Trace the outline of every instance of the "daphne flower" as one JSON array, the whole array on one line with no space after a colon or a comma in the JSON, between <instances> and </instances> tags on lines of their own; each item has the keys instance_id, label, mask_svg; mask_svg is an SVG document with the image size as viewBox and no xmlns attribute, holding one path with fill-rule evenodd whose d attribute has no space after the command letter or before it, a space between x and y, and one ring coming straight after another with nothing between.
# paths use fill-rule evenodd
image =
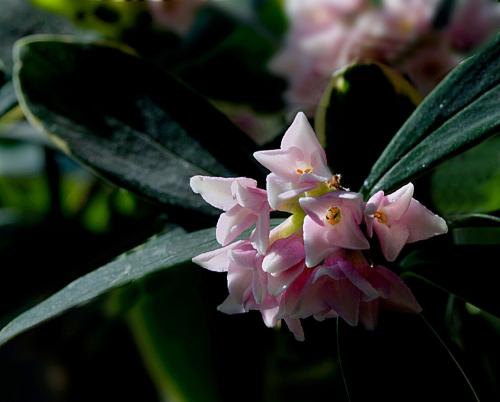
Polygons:
<instances>
[{"instance_id":1,"label":"daphne flower","mask_svg":"<svg viewBox=\"0 0 500 402\"><path fill-rule=\"evenodd\" d=\"M326 162L326 155L305 115L299 112L294 121L283 137L280 149L276 150L261 151L254 153L254 157L264 166L272 172L267 178L267 188L271 207L275 209L283 209L287 202L304 192L313 189L318 183L328 181L332 176Z\"/></svg>"},{"instance_id":2,"label":"daphne flower","mask_svg":"<svg viewBox=\"0 0 500 402\"><path fill-rule=\"evenodd\" d=\"M264 254L268 244L269 236L269 217L270 209L268 204L266 191L259 189L255 180L246 178L226 178L199 176L193 176L190 182L191 187L194 192L201 195L206 202L226 212L220 215L216 230L216 238L221 245L225 246L232 242L245 230L256 224L255 238L256 246L260 253Z\"/></svg>"},{"instance_id":3,"label":"daphne flower","mask_svg":"<svg viewBox=\"0 0 500 402\"><path fill-rule=\"evenodd\" d=\"M306 256L306 266L312 267L318 264L328 255L340 248L355 249L369 249L369 244L359 226L363 219L363 201L360 194L351 192L337 191L322 196L318 198L306 197L300 199L300 204L307 215L304 221L304 240Z\"/></svg>"},{"instance_id":4,"label":"daphne flower","mask_svg":"<svg viewBox=\"0 0 500 402\"><path fill-rule=\"evenodd\" d=\"M371 238L374 230L379 240L384 257L389 261L395 261L405 243L411 243L438 235L443 234L447 232L447 226L445 220L430 211L416 200L412 198L414 190L413 184L409 183L395 192L386 196L382 190L373 195L368 202L366 208L365 216L368 234Z\"/></svg>"}]
</instances>

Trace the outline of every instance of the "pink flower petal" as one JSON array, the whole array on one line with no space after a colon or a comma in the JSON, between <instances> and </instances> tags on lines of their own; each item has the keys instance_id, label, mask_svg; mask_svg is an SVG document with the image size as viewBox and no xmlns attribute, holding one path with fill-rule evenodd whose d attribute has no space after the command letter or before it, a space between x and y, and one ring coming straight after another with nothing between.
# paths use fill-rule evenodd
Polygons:
<instances>
[{"instance_id":1,"label":"pink flower petal","mask_svg":"<svg viewBox=\"0 0 500 402\"><path fill-rule=\"evenodd\" d=\"M424 240L433 236L444 234L448 231L447 225L444 219L428 210L427 208L414 199L413 199L407 212L402 218L401 222L408 225L410 233L408 239L408 243L412 243L417 241Z\"/></svg>"},{"instance_id":2,"label":"pink flower petal","mask_svg":"<svg viewBox=\"0 0 500 402\"><path fill-rule=\"evenodd\" d=\"M218 248L218 249L201 254L193 258L192 261L196 264L202 267L211 271L218 272L227 272L229 265L231 261L229 254L232 249L241 245L245 242L243 241L239 241L222 248Z\"/></svg>"},{"instance_id":3,"label":"pink flower petal","mask_svg":"<svg viewBox=\"0 0 500 402\"><path fill-rule=\"evenodd\" d=\"M377 274L384 278L390 285L389 295L386 302L389 306L400 311L417 313L421 313L422 309L409 288L405 285L401 278L386 268L379 265L376 269Z\"/></svg>"},{"instance_id":4,"label":"pink flower petal","mask_svg":"<svg viewBox=\"0 0 500 402\"><path fill-rule=\"evenodd\" d=\"M274 275L278 274L292 267L297 264L305 258L305 251L303 241L300 235L293 235L286 238L277 240L272 245L264 258L262 267L264 271Z\"/></svg>"},{"instance_id":5,"label":"pink flower petal","mask_svg":"<svg viewBox=\"0 0 500 402\"><path fill-rule=\"evenodd\" d=\"M412 183L408 183L407 185L403 187L391 194L386 197L389 202L389 204L382 209L390 219L390 220L397 221L401 219L408 209L413 196L414 191L414 187Z\"/></svg>"},{"instance_id":6,"label":"pink flower petal","mask_svg":"<svg viewBox=\"0 0 500 402\"><path fill-rule=\"evenodd\" d=\"M216 238L219 243L224 246L236 239L240 234L251 226L256 222L257 216L249 210L238 205L236 205L228 211L220 215L216 228Z\"/></svg>"},{"instance_id":7,"label":"pink flower petal","mask_svg":"<svg viewBox=\"0 0 500 402\"><path fill-rule=\"evenodd\" d=\"M268 290L269 294L273 296L277 296L284 292L290 285L306 268L303 262L301 262L281 273L276 276L269 275L267 278Z\"/></svg>"},{"instance_id":8,"label":"pink flower petal","mask_svg":"<svg viewBox=\"0 0 500 402\"><path fill-rule=\"evenodd\" d=\"M283 178L294 182L298 180L299 176L296 170L299 168L303 167L304 156L302 151L298 148L293 148L275 150L259 151L254 153L254 156L257 161L272 172Z\"/></svg>"},{"instance_id":9,"label":"pink flower petal","mask_svg":"<svg viewBox=\"0 0 500 402\"><path fill-rule=\"evenodd\" d=\"M285 318L284 320L287 326L294 336L297 341L304 341L305 339L304 332L301 324L300 319L290 318Z\"/></svg>"},{"instance_id":10,"label":"pink flower petal","mask_svg":"<svg viewBox=\"0 0 500 402\"><path fill-rule=\"evenodd\" d=\"M353 326L357 325L359 317L360 292L349 280L346 279L342 280L326 280L322 289L322 296L328 306L337 312L340 317Z\"/></svg>"},{"instance_id":11,"label":"pink flower petal","mask_svg":"<svg viewBox=\"0 0 500 402\"><path fill-rule=\"evenodd\" d=\"M293 122L284 135L281 142L281 149L298 148L306 155L312 155L318 151L323 156L323 160L326 160L325 153L314 132L307 118L303 112L298 112Z\"/></svg>"},{"instance_id":12,"label":"pink flower petal","mask_svg":"<svg viewBox=\"0 0 500 402\"><path fill-rule=\"evenodd\" d=\"M265 254L267 250L269 242L270 226L270 217L268 208L264 208L262 212L257 216L256 227L254 237L255 246L258 251L261 255Z\"/></svg>"},{"instance_id":13,"label":"pink flower petal","mask_svg":"<svg viewBox=\"0 0 500 402\"><path fill-rule=\"evenodd\" d=\"M301 194L314 188L317 184L306 183L298 184L287 181L272 173L267 176L266 183L269 204L275 210L292 212L294 208L298 206L298 201L296 198Z\"/></svg>"},{"instance_id":14,"label":"pink flower petal","mask_svg":"<svg viewBox=\"0 0 500 402\"><path fill-rule=\"evenodd\" d=\"M362 325L368 330L374 330L376 326L378 321L379 309L379 298L371 301L366 302L362 302L360 305L359 319Z\"/></svg>"},{"instance_id":15,"label":"pink flower petal","mask_svg":"<svg viewBox=\"0 0 500 402\"><path fill-rule=\"evenodd\" d=\"M409 231L407 227L401 224L395 224L389 227L389 226L375 221L374 229L378 237L382 252L385 258L389 261L394 261L397 257L405 244L406 244L409 237Z\"/></svg>"},{"instance_id":16,"label":"pink flower petal","mask_svg":"<svg viewBox=\"0 0 500 402\"><path fill-rule=\"evenodd\" d=\"M200 176L193 176L190 180L190 185L194 193L200 194L205 201L216 208L226 211L234 207L237 203L233 196L231 188L233 183L236 181L246 185L255 187L257 184L255 180L246 178L227 178Z\"/></svg>"}]
</instances>

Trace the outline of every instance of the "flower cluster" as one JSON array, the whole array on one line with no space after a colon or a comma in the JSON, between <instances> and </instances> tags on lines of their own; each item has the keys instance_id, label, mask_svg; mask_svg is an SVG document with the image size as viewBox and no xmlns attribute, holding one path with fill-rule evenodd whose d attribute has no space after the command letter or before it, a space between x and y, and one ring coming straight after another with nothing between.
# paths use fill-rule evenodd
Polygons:
<instances>
[{"instance_id":1,"label":"flower cluster","mask_svg":"<svg viewBox=\"0 0 500 402\"><path fill-rule=\"evenodd\" d=\"M195 257L194 262L209 270L227 273L229 296L219 307L220 311L230 314L259 310L266 325L273 328L283 320L298 340L305 339L300 320L312 316L318 320L339 316L352 325L360 323L370 329L375 327L380 306L408 312L419 312L421 308L410 291L399 277L386 268L370 261L370 239L376 235L383 256L389 261L395 260L405 244L447 232L446 222L413 199L413 187L411 183L388 195L381 191L375 194L365 204L361 195L341 187L339 175L333 175L327 164L325 153L304 114L299 113L283 138L280 149L256 152L254 157L271 172L267 177L267 191L257 187L256 181L246 178L224 178L196 176L191 179L191 188L210 204L224 211L219 218L216 230L217 241L224 247ZM284 211L292 214L275 228L270 229L270 215L271 211ZM240 239L246 230L255 227L248 238Z\"/></svg>"},{"instance_id":2,"label":"flower cluster","mask_svg":"<svg viewBox=\"0 0 500 402\"><path fill-rule=\"evenodd\" d=\"M438 0L383 0L377 7L370 0L286 0L285 4L291 27L284 48L271 63L271 70L289 79L287 98L291 108L305 109L309 115L313 113L333 71L356 61L377 61L390 65L410 78L420 92L426 94L463 58L465 53L484 42L490 35L500 28L500 4L494 0L466 0L456 3L455 9L448 24L438 29L433 24L442 1Z\"/></svg>"}]
</instances>

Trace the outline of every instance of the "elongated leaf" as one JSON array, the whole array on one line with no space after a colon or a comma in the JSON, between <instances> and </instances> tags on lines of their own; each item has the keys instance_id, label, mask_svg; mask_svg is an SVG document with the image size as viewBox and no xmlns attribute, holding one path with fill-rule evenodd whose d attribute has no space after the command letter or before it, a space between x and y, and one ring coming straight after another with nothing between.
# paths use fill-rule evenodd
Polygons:
<instances>
[{"instance_id":1,"label":"elongated leaf","mask_svg":"<svg viewBox=\"0 0 500 402\"><path fill-rule=\"evenodd\" d=\"M209 229L187 234L179 229L173 229L164 234L150 240L140 247L120 257L116 260L76 280L44 301L14 319L0 331L0 345L23 332L59 315L72 308L86 303L116 288L127 284L159 270L170 268L189 262L194 256L217 247L214 229Z\"/></svg>"},{"instance_id":2,"label":"elongated leaf","mask_svg":"<svg viewBox=\"0 0 500 402\"><path fill-rule=\"evenodd\" d=\"M431 196L437 211L445 215L472 212L488 212L500 210L500 136L496 136L475 147L445 162L436 169L431 178Z\"/></svg>"},{"instance_id":3,"label":"elongated leaf","mask_svg":"<svg viewBox=\"0 0 500 402\"><path fill-rule=\"evenodd\" d=\"M445 159L473 146L482 140L494 134L500 133L500 85L490 90L450 119L438 129L429 135L396 163L392 167L371 189L372 193L382 189L392 189L407 182L425 171L429 170Z\"/></svg>"},{"instance_id":4,"label":"elongated leaf","mask_svg":"<svg viewBox=\"0 0 500 402\"><path fill-rule=\"evenodd\" d=\"M192 402L213 402L223 400L218 390L220 376L213 368L216 363L216 355L212 349L214 345L213 332L210 331L210 321L216 312L212 304L208 303L204 291L207 286L202 271L184 266L176 269L175 276L166 271L146 279L142 284L142 294L131 309L127 312L128 323L147 368L163 400L170 400Z\"/></svg>"},{"instance_id":5,"label":"elongated leaf","mask_svg":"<svg viewBox=\"0 0 500 402\"><path fill-rule=\"evenodd\" d=\"M404 78L388 67L375 63L350 65L334 74L323 96L316 112L315 123L316 131L321 141L326 144L327 157L334 171L342 174L345 186L352 188L359 188L374 162L397 131L415 109L422 97Z\"/></svg>"},{"instance_id":6,"label":"elongated leaf","mask_svg":"<svg viewBox=\"0 0 500 402\"><path fill-rule=\"evenodd\" d=\"M200 198L193 194L189 186L189 179L193 174L230 175L232 170L242 174L255 175L255 168L251 156L253 143L221 113L205 100L169 74L122 50L100 44L81 42L69 38L40 36L19 41L16 47L16 89L23 109L33 124L48 132L60 148L99 174L115 183L161 203L210 211Z\"/></svg>"},{"instance_id":7,"label":"elongated leaf","mask_svg":"<svg viewBox=\"0 0 500 402\"><path fill-rule=\"evenodd\" d=\"M410 254L400 262L403 269L403 279L406 275L419 277L432 284L450 292L471 303L495 315L500 318L500 306L498 302L498 282L500 275L497 268L498 264L498 244L486 244L474 245L468 244L454 245L453 236L446 236L446 238L433 241L427 241L423 248ZM497 228L488 228L487 230L497 230Z\"/></svg>"},{"instance_id":8,"label":"elongated leaf","mask_svg":"<svg viewBox=\"0 0 500 402\"><path fill-rule=\"evenodd\" d=\"M492 42L481 51L463 62L449 74L433 92L429 94L398 132L373 167L363 186L363 192L372 193L377 189L407 180L413 175L421 173L448 155L445 146L452 144L451 153L472 145L493 132L494 121L498 119L498 105L495 109L495 95L498 102L498 93L496 89L500 84L500 33ZM460 129L460 135L449 139L444 137L454 129ZM431 134L435 134L431 140L415 151L415 147ZM409 152L414 154L394 169L395 163L402 160ZM437 152L431 152L425 157L424 153L436 146ZM480 111L487 106L490 117ZM400 168L409 169L405 173L397 174ZM393 167L391 174L386 173ZM440 141L448 141L442 145ZM447 121L453 118L453 123ZM419 166L409 165L413 163Z\"/></svg>"}]
</instances>

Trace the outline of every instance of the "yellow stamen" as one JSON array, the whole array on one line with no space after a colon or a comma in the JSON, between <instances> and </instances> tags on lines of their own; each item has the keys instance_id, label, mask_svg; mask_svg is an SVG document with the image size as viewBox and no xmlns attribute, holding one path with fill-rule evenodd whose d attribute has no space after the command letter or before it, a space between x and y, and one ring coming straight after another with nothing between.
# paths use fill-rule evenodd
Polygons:
<instances>
[{"instance_id":1,"label":"yellow stamen","mask_svg":"<svg viewBox=\"0 0 500 402\"><path fill-rule=\"evenodd\" d=\"M378 220L378 222L385 224L389 223L386 215L383 211L378 210L380 211L376 211L374 215L374 218Z\"/></svg>"},{"instance_id":2,"label":"yellow stamen","mask_svg":"<svg viewBox=\"0 0 500 402\"><path fill-rule=\"evenodd\" d=\"M311 167L307 167L303 169L299 168L296 169L296 174L301 175L305 174L309 174L313 172L313 168Z\"/></svg>"},{"instance_id":3,"label":"yellow stamen","mask_svg":"<svg viewBox=\"0 0 500 402\"><path fill-rule=\"evenodd\" d=\"M325 218L329 224L334 225L340 222L341 218L341 212L339 208L337 207L332 207L328 209L328 210Z\"/></svg>"}]
</instances>

